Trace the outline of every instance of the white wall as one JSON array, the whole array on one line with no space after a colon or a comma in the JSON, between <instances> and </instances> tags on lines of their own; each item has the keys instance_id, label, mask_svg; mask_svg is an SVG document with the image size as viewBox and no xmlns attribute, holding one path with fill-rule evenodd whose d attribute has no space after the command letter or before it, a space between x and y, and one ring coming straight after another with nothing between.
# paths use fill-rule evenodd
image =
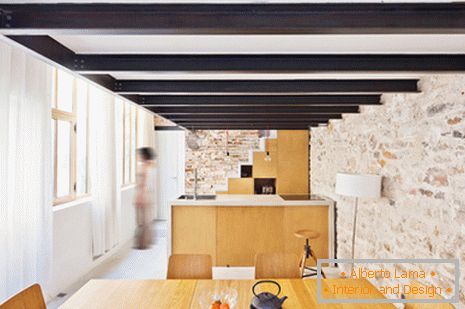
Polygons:
<instances>
[{"instance_id":1,"label":"white wall","mask_svg":"<svg viewBox=\"0 0 465 309\"><path fill-rule=\"evenodd\" d=\"M95 267L104 261L124 246L131 242L135 231L135 214L132 201L133 201L134 187L133 186L121 189L121 205L120 240L119 245L100 257L94 260L92 253L92 225L91 212L92 202L91 198L78 201L60 206L55 206L53 213L53 262L52 277L49 290L51 298L55 296L59 293L65 291L81 280Z\"/></svg>"},{"instance_id":2,"label":"white wall","mask_svg":"<svg viewBox=\"0 0 465 309\"><path fill-rule=\"evenodd\" d=\"M165 220L169 218L169 212L170 202L185 192L185 131L156 131L156 139L157 159L156 163L157 185L157 218Z\"/></svg>"}]
</instances>

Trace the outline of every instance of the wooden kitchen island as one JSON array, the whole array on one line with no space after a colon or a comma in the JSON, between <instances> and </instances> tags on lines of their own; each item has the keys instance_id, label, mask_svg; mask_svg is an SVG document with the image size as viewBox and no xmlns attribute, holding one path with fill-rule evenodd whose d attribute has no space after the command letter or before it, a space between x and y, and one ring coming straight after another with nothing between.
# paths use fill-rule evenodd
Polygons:
<instances>
[{"instance_id":1,"label":"wooden kitchen island","mask_svg":"<svg viewBox=\"0 0 465 309\"><path fill-rule=\"evenodd\" d=\"M300 229L311 229L319 232L321 236L310 243L318 258L333 258L334 228L333 201L323 198L312 200L285 200L278 195L218 195L215 200L176 200L172 202L171 211L169 248L168 252L175 254L211 254L215 266L253 266L255 255L260 252L292 252L301 255L303 250L304 241L295 237L294 232Z\"/></svg>"}]
</instances>

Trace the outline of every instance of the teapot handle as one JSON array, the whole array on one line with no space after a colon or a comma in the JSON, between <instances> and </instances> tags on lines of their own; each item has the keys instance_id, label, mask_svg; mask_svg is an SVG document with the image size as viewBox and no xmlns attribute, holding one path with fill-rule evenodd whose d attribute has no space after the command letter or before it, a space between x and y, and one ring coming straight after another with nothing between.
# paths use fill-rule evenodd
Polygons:
<instances>
[{"instance_id":1,"label":"teapot handle","mask_svg":"<svg viewBox=\"0 0 465 309\"><path fill-rule=\"evenodd\" d=\"M270 283L275 284L278 288L278 292L274 295L277 296L279 295L281 291L281 287L279 283L275 281L271 280L260 280L253 285L252 290L252 291L255 296L259 296L255 293L255 290L256 286L257 286L264 283Z\"/></svg>"}]
</instances>

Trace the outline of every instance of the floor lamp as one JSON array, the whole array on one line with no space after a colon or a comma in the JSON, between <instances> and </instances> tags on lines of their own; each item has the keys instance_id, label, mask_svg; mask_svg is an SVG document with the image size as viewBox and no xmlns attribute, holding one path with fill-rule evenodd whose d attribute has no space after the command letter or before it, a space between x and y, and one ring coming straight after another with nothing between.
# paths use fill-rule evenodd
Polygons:
<instances>
[{"instance_id":1,"label":"floor lamp","mask_svg":"<svg viewBox=\"0 0 465 309\"><path fill-rule=\"evenodd\" d=\"M364 175L341 173L337 173L336 178L336 194L346 196L355 197L355 203L353 217L352 246L352 250L351 254L352 260L354 260L356 229L357 222L358 204L358 198L379 198L381 195L381 176L375 175Z\"/></svg>"}]
</instances>

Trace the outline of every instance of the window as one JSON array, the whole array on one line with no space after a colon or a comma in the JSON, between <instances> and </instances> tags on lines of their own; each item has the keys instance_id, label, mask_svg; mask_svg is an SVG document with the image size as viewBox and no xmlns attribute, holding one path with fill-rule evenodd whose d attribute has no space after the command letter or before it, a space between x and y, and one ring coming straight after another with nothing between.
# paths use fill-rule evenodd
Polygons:
<instances>
[{"instance_id":1,"label":"window","mask_svg":"<svg viewBox=\"0 0 465 309\"><path fill-rule=\"evenodd\" d=\"M52 108L52 137L54 181L54 205L73 200L77 197L84 195L88 193L87 160L87 117L88 88L87 83L76 78L72 75L66 72L59 70L55 70L54 74Z\"/></svg>"},{"instance_id":2,"label":"window","mask_svg":"<svg viewBox=\"0 0 465 309\"><path fill-rule=\"evenodd\" d=\"M137 109L132 105L124 101L123 106L123 172L123 185L129 185L135 183L136 179L136 160L137 138Z\"/></svg>"}]
</instances>

